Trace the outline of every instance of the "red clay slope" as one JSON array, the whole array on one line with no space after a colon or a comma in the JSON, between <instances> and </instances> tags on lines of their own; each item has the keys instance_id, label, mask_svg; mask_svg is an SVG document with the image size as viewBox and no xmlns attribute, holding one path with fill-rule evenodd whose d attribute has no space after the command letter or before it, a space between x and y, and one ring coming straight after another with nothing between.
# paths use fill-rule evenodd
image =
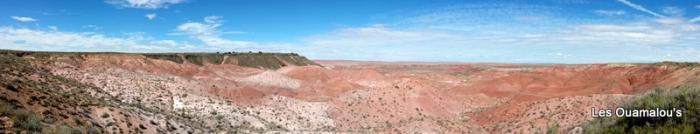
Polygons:
<instances>
[{"instance_id":1,"label":"red clay slope","mask_svg":"<svg viewBox=\"0 0 700 134\"><path fill-rule=\"evenodd\" d=\"M318 62L326 67L310 66L290 66L275 70L264 70L224 64L206 64L199 66L187 63L182 64L164 60L151 59L136 55L87 55L74 66L56 59L41 64L51 68L56 74L87 83L93 83L119 98L128 99L134 96L143 96L147 98L163 98L168 103L142 101L174 112L191 110L224 113L222 119L230 119L231 128L247 128L264 131L324 131L347 132L393 132L397 133L418 132L466 133L495 132L543 132L549 123L559 123L563 131L567 131L592 119L588 114L590 107L613 107L633 95L659 87L670 87L680 85L686 80L697 76L697 68L670 64L607 64L585 65L533 65L390 63L373 62L369 63L344 61ZM208 98L211 106L200 106L199 100L173 97L186 95ZM212 115L184 112L197 118L208 119ZM151 90L164 91L162 95ZM137 77L139 81L127 81ZM140 91L139 87L150 87ZM116 74L108 72L121 72Z\"/></svg>"}]
</instances>

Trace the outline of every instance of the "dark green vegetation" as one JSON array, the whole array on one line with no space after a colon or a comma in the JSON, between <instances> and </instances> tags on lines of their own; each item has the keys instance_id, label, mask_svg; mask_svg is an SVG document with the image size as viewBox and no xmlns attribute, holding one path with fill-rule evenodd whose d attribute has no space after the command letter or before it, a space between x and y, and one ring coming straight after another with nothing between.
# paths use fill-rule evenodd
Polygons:
<instances>
[{"instance_id":1,"label":"dark green vegetation","mask_svg":"<svg viewBox=\"0 0 700 134\"><path fill-rule=\"evenodd\" d=\"M50 59L53 57L63 56L69 59L80 59L83 55L98 54L111 54L134 55L142 55L151 59L166 60L181 64L185 63L185 62L201 66L207 64L233 64L246 67L265 69L278 69L282 67L293 65L295 66L320 65L309 60L305 57L294 53L265 53L261 52L237 53L142 53L144 54L136 53L121 53L99 52L36 52L22 51L0 50L0 54L7 54L21 57L30 56L40 59ZM68 63L80 61L81 60L72 60L66 62Z\"/></svg>"},{"instance_id":2,"label":"dark green vegetation","mask_svg":"<svg viewBox=\"0 0 700 134\"><path fill-rule=\"evenodd\" d=\"M211 53L193 53L171 54L166 53L158 54L142 54L149 58L155 59L168 60L177 63L182 63L185 61L189 63L201 66L205 64L235 64L240 66L256 68L267 69L278 69L282 67L293 65L295 66L318 65L302 56L294 53L262 53L229 53L225 54Z\"/></svg>"},{"instance_id":3,"label":"dark green vegetation","mask_svg":"<svg viewBox=\"0 0 700 134\"><path fill-rule=\"evenodd\" d=\"M143 54L144 56L148 58L155 59L166 60L181 64L185 61L178 55L172 54L168 55L164 54Z\"/></svg>"},{"instance_id":4,"label":"dark green vegetation","mask_svg":"<svg viewBox=\"0 0 700 134\"><path fill-rule=\"evenodd\" d=\"M698 63L690 62L677 62L666 61L662 62L654 63L656 65L666 65L678 67L697 67L698 65Z\"/></svg>"},{"instance_id":5,"label":"dark green vegetation","mask_svg":"<svg viewBox=\"0 0 700 134\"><path fill-rule=\"evenodd\" d=\"M31 132L39 132L42 130L43 124L41 124L41 120L39 119L38 115L34 114L35 113L28 112L11 103L6 102L0 100L0 117L6 117L4 121L9 122L13 122L13 127L17 127L21 130L25 130ZM11 124L3 123L3 125L9 125Z\"/></svg>"},{"instance_id":6,"label":"dark green vegetation","mask_svg":"<svg viewBox=\"0 0 700 134\"><path fill-rule=\"evenodd\" d=\"M653 109L657 108L664 109L669 109L676 108L684 111L681 117L669 117L647 118L627 118L623 117L617 118L601 118L595 120L586 126L586 133L696 133L700 128L700 99L700 86L695 85L691 86L682 86L668 90L658 89L624 105L624 109Z\"/></svg>"},{"instance_id":7,"label":"dark green vegetation","mask_svg":"<svg viewBox=\"0 0 700 134\"><path fill-rule=\"evenodd\" d=\"M284 54L262 53L250 53L248 54L234 54L229 57L236 61L237 61L238 65L247 67L266 68L277 69L286 66L293 65L297 66L314 65L319 65L310 61L304 57L293 53L291 54Z\"/></svg>"}]
</instances>

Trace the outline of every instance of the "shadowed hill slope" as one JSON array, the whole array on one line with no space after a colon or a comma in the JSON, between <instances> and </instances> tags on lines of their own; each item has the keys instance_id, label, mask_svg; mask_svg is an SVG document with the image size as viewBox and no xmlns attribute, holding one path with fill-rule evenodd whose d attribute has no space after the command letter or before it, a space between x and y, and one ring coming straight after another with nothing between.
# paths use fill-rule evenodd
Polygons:
<instances>
[{"instance_id":1,"label":"shadowed hill slope","mask_svg":"<svg viewBox=\"0 0 700 134\"><path fill-rule=\"evenodd\" d=\"M263 69L278 69L287 66L306 66L311 65L316 66L320 66L320 65L309 60L305 57L294 53L265 53L261 52L253 53L252 52L248 53L122 53L100 52L38 52L24 51L0 50L0 53L13 55L21 57L33 57L41 59L54 59L59 58L71 60L75 62L80 62L80 60L86 56L103 55L127 55L136 56L141 55L151 59L165 60L181 64L187 63L202 66L206 64L229 64L247 67Z\"/></svg>"},{"instance_id":2,"label":"shadowed hill slope","mask_svg":"<svg viewBox=\"0 0 700 134\"><path fill-rule=\"evenodd\" d=\"M22 133L26 132L33 133L157 133L183 133L202 132L200 128L180 116L169 113L165 113L140 105L126 104L119 101L95 86L52 74L46 69L32 64L23 58L12 55L0 54L0 111L0 131Z\"/></svg>"}]
</instances>

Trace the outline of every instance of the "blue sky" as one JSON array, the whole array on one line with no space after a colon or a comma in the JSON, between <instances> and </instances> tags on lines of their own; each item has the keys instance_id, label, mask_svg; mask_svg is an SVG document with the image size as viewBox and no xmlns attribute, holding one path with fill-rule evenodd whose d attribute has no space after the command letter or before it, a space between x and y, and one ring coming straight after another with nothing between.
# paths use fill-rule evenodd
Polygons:
<instances>
[{"instance_id":1,"label":"blue sky","mask_svg":"<svg viewBox=\"0 0 700 134\"><path fill-rule=\"evenodd\" d=\"M295 52L313 59L404 61L504 62L511 63L600 63L619 62L700 61L700 1L678 0L659 1L625 0L567 0L461 1L429 1L401 0L384 1L370 0L336 1L304 0L298 1L247 0L225 1L199 0L101 0L46 1L25 0L21 1L4 1L0 6L0 49L57 51L173 52L260 51Z\"/></svg>"}]
</instances>

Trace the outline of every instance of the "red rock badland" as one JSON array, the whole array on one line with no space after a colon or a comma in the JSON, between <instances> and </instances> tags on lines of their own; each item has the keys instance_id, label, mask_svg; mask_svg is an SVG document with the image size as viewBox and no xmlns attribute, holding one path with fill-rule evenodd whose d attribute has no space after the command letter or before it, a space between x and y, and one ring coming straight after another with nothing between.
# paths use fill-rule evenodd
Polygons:
<instances>
[{"instance_id":1,"label":"red rock badland","mask_svg":"<svg viewBox=\"0 0 700 134\"><path fill-rule=\"evenodd\" d=\"M545 132L548 124L557 123L564 133L593 120L589 108L613 108L638 95L657 88L675 87L697 78L698 67L672 63L644 64L582 64L572 65L538 64L521 65L517 64L416 63L403 62L318 61L312 62L295 55L271 57L278 66L242 64L245 59L231 55L219 58L200 58L200 63L184 54L174 56L176 60L136 54L64 54L28 55L15 54L32 66L45 69L50 74L95 87L89 90L103 92L121 105L109 107L125 113L138 113L138 106L156 110L134 115L140 118L159 119L159 114L184 118L180 120L155 120L165 123L144 123L148 129L134 130L125 124L128 119L102 107L87 107L88 114L97 118L95 122L105 131L121 133L144 132L178 132L168 129L168 124L201 124L188 126L188 132L215 132L233 130L240 132L314 132L403 133L421 132L434 133L507 133L522 132L526 133ZM96 116L106 113L116 116L106 121ZM41 113L40 108L29 111ZM7 94L2 94L7 98L13 98ZM109 126L110 122L118 124Z\"/></svg>"}]
</instances>

